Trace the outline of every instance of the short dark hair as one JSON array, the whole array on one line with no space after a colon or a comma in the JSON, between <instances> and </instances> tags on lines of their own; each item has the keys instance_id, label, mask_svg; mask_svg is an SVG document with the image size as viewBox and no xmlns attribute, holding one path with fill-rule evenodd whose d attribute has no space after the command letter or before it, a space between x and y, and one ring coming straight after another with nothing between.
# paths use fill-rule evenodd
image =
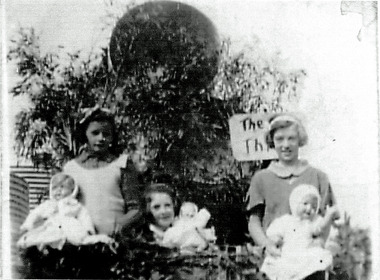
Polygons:
<instances>
[{"instance_id":1,"label":"short dark hair","mask_svg":"<svg viewBox=\"0 0 380 280\"><path fill-rule=\"evenodd\" d=\"M110 149L111 153L115 154L116 155L120 154L120 149L118 145L118 132L115 120L113 115L107 112L105 112L100 109L99 109L95 111L82 122L79 122L79 123L75 132L75 137L81 146L87 143L87 139L86 132L91 122L108 122L111 126L112 133L112 137L113 137Z\"/></svg>"}]
</instances>

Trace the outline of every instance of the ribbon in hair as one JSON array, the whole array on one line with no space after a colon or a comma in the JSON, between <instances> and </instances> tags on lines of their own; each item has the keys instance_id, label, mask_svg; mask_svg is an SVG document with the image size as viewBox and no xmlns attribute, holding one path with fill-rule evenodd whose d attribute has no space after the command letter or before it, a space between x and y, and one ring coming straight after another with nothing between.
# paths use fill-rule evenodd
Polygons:
<instances>
[{"instance_id":1,"label":"ribbon in hair","mask_svg":"<svg viewBox=\"0 0 380 280\"><path fill-rule=\"evenodd\" d=\"M94 107L90 108L83 108L82 110L82 114L84 114L84 117L78 122L81 124L85 122L87 118L88 119L91 116L96 112L99 111L110 114L112 112L108 109L104 108L100 108L99 104L96 104Z\"/></svg>"}]
</instances>

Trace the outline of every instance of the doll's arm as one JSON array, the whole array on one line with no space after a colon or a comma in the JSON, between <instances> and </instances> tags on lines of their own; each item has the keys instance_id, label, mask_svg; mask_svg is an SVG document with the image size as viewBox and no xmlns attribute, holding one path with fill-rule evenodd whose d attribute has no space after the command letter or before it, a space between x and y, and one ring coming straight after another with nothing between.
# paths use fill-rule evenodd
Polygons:
<instances>
[{"instance_id":1,"label":"doll's arm","mask_svg":"<svg viewBox=\"0 0 380 280\"><path fill-rule=\"evenodd\" d=\"M47 201L38 206L30 212L23 224L21 225L20 230L23 231L28 231L34 228L36 224L36 223L41 222L46 219L54 213L53 205Z\"/></svg>"},{"instance_id":2,"label":"doll's arm","mask_svg":"<svg viewBox=\"0 0 380 280\"><path fill-rule=\"evenodd\" d=\"M284 240L283 236L279 235L271 235L267 237L276 245L276 247L280 248L281 247L283 243L283 238Z\"/></svg>"},{"instance_id":3,"label":"doll's arm","mask_svg":"<svg viewBox=\"0 0 380 280\"><path fill-rule=\"evenodd\" d=\"M328 237L325 235L327 235L329 231L332 224L333 224L334 220L339 219L340 215L337 207L335 206L327 206L324 217L320 217L317 221L316 224L313 229L313 235L317 236L321 235L324 237Z\"/></svg>"},{"instance_id":4,"label":"doll's arm","mask_svg":"<svg viewBox=\"0 0 380 280\"><path fill-rule=\"evenodd\" d=\"M86 208L82 206L80 210L77 218L81 224L89 234L95 234L95 228L91 218Z\"/></svg>"},{"instance_id":5,"label":"doll's arm","mask_svg":"<svg viewBox=\"0 0 380 280\"><path fill-rule=\"evenodd\" d=\"M39 215L38 215L37 211L33 211L31 212L30 212L26 219L20 227L20 231L22 232L31 230L32 229L35 222L39 219ZM35 210L38 208L34 209Z\"/></svg>"},{"instance_id":6,"label":"doll's arm","mask_svg":"<svg viewBox=\"0 0 380 280\"><path fill-rule=\"evenodd\" d=\"M207 209L203 208L193 217L192 221L195 227L198 228L205 228L208 222L211 217L211 215L209 211Z\"/></svg>"}]
</instances>

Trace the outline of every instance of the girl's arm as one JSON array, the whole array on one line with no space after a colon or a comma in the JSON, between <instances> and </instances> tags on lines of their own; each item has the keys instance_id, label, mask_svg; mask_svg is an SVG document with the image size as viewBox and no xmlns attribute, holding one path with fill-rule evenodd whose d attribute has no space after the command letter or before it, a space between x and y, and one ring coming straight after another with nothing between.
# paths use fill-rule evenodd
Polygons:
<instances>
[{"instance_id":1,"label":"girl's arm","mask_svg":"<svg viewBox=\"0 0 380 280\"><path fill-rule=\"evenodd\" d=\"M78 219L83 226L86 230L87 232L91 234L95 234L95 228L91 218L86 208L82 206L80 211L78 215Z\"/></svg>"},{"instance_id":2,"label":"girl's arm","mask_svg":"<svg viewBox=\"0 0 380 280\"><path fill-rule=\"evenodd\" d=\"M257 245L265 247L266 251L267 252L271 255L274 256L278 256L282 255L280 250L277 246L276 242L268 238L264 232L260 218L258 215L253 213L250 217L248 226L249 232L252 238Z\"/></svg>"},{"instance_id":3,"label":"girl's arm","mask_svg":"<svg viewBox=\"0 0 380 280\"><path fill-rule=\"evenodd\" d=\"M123 157L121 161L125 167L122 166L122 172L120 185L121 193L123 197L125 204L125 214L121 217L116 220L117 225L121 228L127 228L131 226L142 218L142 213L140 209L141 207L142 195L145 185L144 176L150 177L150 170L146 169L138 169L142 166L137 167L136 164L126 157Z\"/></svg>"},{"instance_id":4,"label":"girl's arm","mask_svg":"<svg viewBox=\"0 0 380 280\"><path fill-rule=\"evenodd\" d=\"M142 218L142 214L140 210L137 208L135 209L131 209L125 214L116 220L116 223L122 228L126 228L130 226Z\"/></svg>"}]
</instances>

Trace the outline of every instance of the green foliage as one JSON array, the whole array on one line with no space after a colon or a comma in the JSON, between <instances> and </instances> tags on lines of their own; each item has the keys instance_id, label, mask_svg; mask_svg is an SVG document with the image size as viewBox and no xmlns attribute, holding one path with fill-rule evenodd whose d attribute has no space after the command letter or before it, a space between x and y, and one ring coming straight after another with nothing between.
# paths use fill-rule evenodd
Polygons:
<instances>
[{"instance_id":1,"label":"green foliage","mask_svg":"<svg viewBox=\"0 0 380 280\"><path fill-rule=\"evenodd\" d=\"M108 108L115 114L120 136L120 146L129 153L133 146L140 146L144 157L152 160L155 169L162 170L177 178L182 177L204 181L238 180L252 175L260 163L239 163L233 157L229 145L228 118L236 113L253 112L269 112L286 110L282 103L294 100L300 93L305 72L301 70L290 73L282 73L269 64L262 69L245 59L244 55L231 56L229 42L224 42L221 48L212 51L205 41L200 40L189 30L179 24L175 19L163 20L159 16L150 21L135 19L129 22L129 32L127 38L115 35L114 50L119 50L119 55L126 55L123 50L136 48L132 39L143 35L150 40L158 36L172 48L179 50L178 54L169 55L173 63L164 63L168 57L155 57L148 48L143 60L136 60L142 53L132 52L134 67L126 71L122 66L109 67L109 49L83 59L80 53L64 54L40 53L38 39L33 30L21 29L7 57L16 63L18 75L22 78L10 92L14 95L27 95L32 103L31 109L18 113L16 124L16 151L19 156L30 158L37 164L42 163L59 168L64 161L77 155L79 148L73 134L82 109L96 104ZM203 71L216 74L211 84L197 80ZM218 67L214 61L219 61Z\"/></svg>"},{"instance_id":2,"label":"green foliage","mask_svg":"<svg viewBox=\"0 0 380 280\"><path fill-rule=\"evenodd\" d=\"M137 279L141 280L148 279L152 280L161 279L240 279L266 280L266 278L258 271L263 258L259 255L248 254L247 250L239 250L235 247L213 247L201 253L193 254L181 254L176 250L163 248L153 244L124 238L112 245L99 244L83 246L74 246L67 244L60 250L50 248L40 251L35 247L27 248L21 253L24 265L19 268L19 273L23 278L54 279Z\"/></svg>"},{"instance_id":3,"label":"green foliage","mask_svg":"<svg viewBox=\"0 0 380 280\"><path fill-rule=\"evenodd\" d=\"M259 67L254 61L249 61L242 52L236 56L231 56L230 51L230 43L227 41L222 43L220 54L221 56L219 69L214 81L213 96L228 101L224 103L228 108L229 117L236 113L252 113L279 112L287 110L287 103L297 101L302 91L303 82L306 75L306 71L302 69L284 73L280 71L273 65L268 64L263 67Z\"/></svg>"},{"instance_id":4,"label":"green foliage","mask_svg":"<svg viewBox=\"0 0 380 280\"><path fill-rule=\"evenodd\" d=\"M73 137L80 111L84 107L94 106L103 95L107 71L103 60L104 56L94 55L84 61L80 59L80 53L68 54L62 57L58 54L40 54L38 38L33 29L21 29L8 54L8 59L16 63L17 72L22 79L10 90L13 95L27 95L32 103L31 109L21 111L16 117L16 151L19 156L29 158L38 163L39 155L48 153L53 160L49 165L53 163L60 165L65 158L76 156L78 149Z\"/></svg>"},{"instance_id":5,"label":"green foliage","mask_svg":"<svg viewBox=\"0 0 380 280\"><path fill-rule=\"evenodd\" d=\"M339 225L338 233L332 241L334 242L337 248L335 248L334 262L335 274L336 279L355 280L365 280L370 279L371 273L371 247L369 235L369 231L364 229L352 227L350 222L350 218L345 213L343 224Z\"/></svg>"}]
</instances>

